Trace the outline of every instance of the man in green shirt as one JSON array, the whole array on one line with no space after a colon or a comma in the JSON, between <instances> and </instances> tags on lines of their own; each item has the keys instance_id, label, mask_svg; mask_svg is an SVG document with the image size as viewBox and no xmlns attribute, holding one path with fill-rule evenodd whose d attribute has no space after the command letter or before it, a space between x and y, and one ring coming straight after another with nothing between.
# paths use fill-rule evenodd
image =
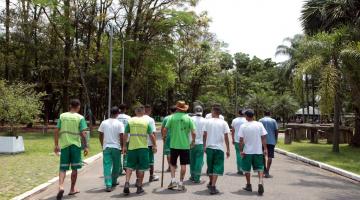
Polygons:
<instances>
[{"instance_id":1,"label":"man in green shirt","mask_svg":"<svg viewBox=\"0 0 360 200\"><path fill-rule=\"evenodd\" d=\"M70 111L65 113L61 114L56 127L54 134L55 149L54 150L55 154L60 155L60 161L59 184L59 190L57 196L57 200L62 199L64 192L64 182L66 175L66 171L70 169L70 166L72 171L71 176L71 187L69 195L74 195L80 192L75 187L77 176L77 170L81 168L82 166L81 149L84 148L84 156L87 156L88 152L88 148L86 138L86 133L87 125L84 117L78 113L80 110L80 102L77 98L70 101Z\"/></svg>"},{"instance_id":2,"label":"man in green shirt","mask_svg":"<svg viewBox=\"0 0 360 200\"><path fill-rule=\"evenodd\" d=\"M167 172L171 172L170 165L170 130L167 130L166 133L166 135L162 135L164 144L164 155L168 156L167 157L168 167ZM163 129L164 129L168 120L172 115L172 114L176 112L176 108L175 106L171 106L170 109L170 114L164 118L162 124L161 129L161 133L163 133Z\"/></svg>"},{"instance_id":3,"label":"man in green shirt","mask_svg":"<svg viewBox=\"0 0 360 200\"><path fill-rule=\"evenodd\" d=\"M183 183L186 171L186 167L190 162L190 147L194 146L196 134L195 133L195 126L193 120L188 116L186 112L189 107L184 101L178 101L176 104L176 109L177 109L176 113L171 116L168 120L166 124L162 134L166 136L167 130L171 130L170 149L171 178L171 182L167 189L175 189L177 186L177 190L181 191L185 190ZM176 166L178 157L180 157L180 163L181 167L180 174L180 181L177 185L175 175ZM190 139L189 135L191 132L192 140L190 144Z\"/></svg>"},{"instance_id":4,"label":"man in green shirt","mask_svg":"<svg viewBox=\"0 0 360 200\"><path fill-rule=\"evenodd\" d=\"M157 152L156 139L153 133L152 127L147 119L143 117L145 113L145 109L143 105L138 105L135 109L136 116L129 119L128 123L125 128L124 141L127 141L128 136L129 138L128 148L124 143L123 145L123 155L127 154L126 176L126 180L123 193L128 196L130 193L130 186L129 182L133 171L136 171L137 180L136 185L137 189L136 193L139 194L143 193L144 191L142 187L144 175L144 171L146 171L150 169L149 160L148 143L147 139L148 135L153 145L152 149L155 154Z\"/></svg>"}]
</instances>

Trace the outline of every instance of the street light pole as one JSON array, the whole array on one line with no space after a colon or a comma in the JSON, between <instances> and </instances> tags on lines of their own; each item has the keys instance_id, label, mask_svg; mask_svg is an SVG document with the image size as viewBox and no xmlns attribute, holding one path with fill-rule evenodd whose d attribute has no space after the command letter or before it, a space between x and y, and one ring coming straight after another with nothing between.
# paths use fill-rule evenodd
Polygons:
<instances>
[{"instance_id":1,"label":"street light pole","mask_svg":"<svg viewBox=\"0 0 360 200\"><path fill-rule=\"evenodd\" d=\"M110 118L111 101L112 91L112 60L113 54L112 56L113 52L113 28L111 25L110 30L110 53L109 70L109 89L108 96L109 94L108 99L108 118Z\"/></svg>"}]
</instances>

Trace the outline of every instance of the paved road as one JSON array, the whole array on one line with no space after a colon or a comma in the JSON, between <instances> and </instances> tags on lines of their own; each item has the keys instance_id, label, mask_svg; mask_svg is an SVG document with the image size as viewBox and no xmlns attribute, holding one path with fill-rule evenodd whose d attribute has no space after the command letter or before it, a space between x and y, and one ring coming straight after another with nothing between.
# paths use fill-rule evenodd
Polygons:
<instances>
[{"instance_id":1,"label":"paved road","mask_svg":"<svg viewBox=\"0 0 360 200\"><path fill-rule=\"evenodd\" d=\"M64 199L74 199L91 200L125 198L138 200L147 199L165 200L174 199L183 200L192 199L194 200L207 198L212 199L222 198L223 199L249 199L280 200L284 199L299 200L313 200L322 199L333 200L337 199L356 200L360 200L360 184L331 173L288 158L284 156L277 154L273 165L272 172L274 178L265 180L265 193L263 197L259 197L256 192L250 193L241 190L245 183L245 178L238 176L234 173L236 170L234 153L233 151L230 159L226 160L225 169L225 175L219 179L218 188L221 192L219 195L211 196L207 193L206 184L207 180L205 176L203 178L203 183L198 185L194 185L188 182L186 183L187 191L183 192L170 191L160 187L160 182L155 182L150 184L146 182L144 188L146 193L140 196L133 194L126 197L122 195L124 181L124 177L119 177L120 185L113 192L109 193L104 192L102 172L102 161L98 160L84 169L80 174L78 181L78 187L82 192L75 197L64 196ZM33 199L52 200L56 194L57 190L57 185L52 185L51 187L39 194L30 198ZM161 169L161 156L158 152L156 159L156 169ZM169 182L170 174L165 172L165 179L164 184L165 188ZM253 189L257 189L258 179L253 175ZM67 190L69 187L69 177L66 178ZM131 188L131 192L135 192L136 188ZM148 175L147 173L144 180L148 180ZM202 170L205 172L206 165ZM163 143L159 141L160 147ZM131 182L134 183L134 176Z\"/></svg>"}]
</instances>

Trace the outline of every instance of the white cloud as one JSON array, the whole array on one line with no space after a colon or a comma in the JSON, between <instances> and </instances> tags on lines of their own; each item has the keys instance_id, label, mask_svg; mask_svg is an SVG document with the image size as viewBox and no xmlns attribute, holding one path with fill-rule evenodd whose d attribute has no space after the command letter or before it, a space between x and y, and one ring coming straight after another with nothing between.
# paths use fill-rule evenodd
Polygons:
<instances>
[{"instance_id":1,"label":"white cloud","mask_svg":"<svg viewBox=\"0 0 360 200\"><path fill-rule=\"evenodd\" d=\"M275 57L276 47L282 43L284 38L293 36L302 32L301 24L299 20L301 8L303 4L303 0L201 0L197 8L197 12L208 11L209 15L212 19L210 30L216 34L219 39L229 44L228 48L231 53L242 52L250 54L251 56L255 55L261 58L272 58L280 62L285 57Z\"/></svg>"}]
</instances>

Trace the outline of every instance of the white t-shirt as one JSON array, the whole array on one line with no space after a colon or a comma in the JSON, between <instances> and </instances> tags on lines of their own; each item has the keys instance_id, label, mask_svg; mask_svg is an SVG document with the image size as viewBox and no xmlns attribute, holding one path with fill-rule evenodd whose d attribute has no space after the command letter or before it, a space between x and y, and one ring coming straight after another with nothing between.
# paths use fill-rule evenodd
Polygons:
<instances>
[{"instance_id":1,"label":"white t-shirt","mask_svg":"<svg viewBox=\"0 0 360 200\"><path fill-rule=\"evenodd\" d=\"M120 142L120 134L123 134L124 132L124 127L122 123L116 119L110 118L102 122L98 130L98 131L103 133L104 135L103 145L103 149L110 148L114 148L121 149Z\"/></svg>"},{"instance_id":2,"label":"white t-shirt","mask_svg":"<svg viewBox=\"0 0 360 200\"><path fill-rule=\"evenodd\" d=\"M243 124L247 121L245 117L238 117L233 120L231 125L235 132L234 135L234 141L237 143L239 143L240 139L239 131L242 124Z\"/></svg>"},{"instance_id":3,"label":"white t-shirt","mask_svg":"<svg viewBox=\"0 0 360 200\"><path fill-rule=\"evenodd\" d=\"M203 139L204 127L206 123L206 119L200 116L193 116L192 119L194 122L196 128L195 133L196 131L196 135L195 144L203 144Z\"/></svg>"},{"instance_id":4,"label":"white t-shirt","mask_svg":"<svg viewBox=\"0 0 360 200\"><path fill-rule=\"evenodd\" d=\"M128 123L128 121L131 117L129 115L122 113L123 114L119 114L117 118L120 122L122 122L124 127L126 127L126 126ZM127 142L129 142L130 137L128 133Z\"/></svg>"},{"instance_id":5,"label":"white t-shirt","mask_svg":"<svg viewBox=\"0 0 360 200\"><path fill-rule=\"evenodd\" d=\"M243 150L245 154L263 154L261 136L267 135L267 132L264 127L263 124L257 121L250 121L252 122L247 122L242 125L241 126L239 132L240 137L245 139L244 140L245 145L244 150Z\"/></svg>"},{"instance_id":6,"label":"white t-shirt","mask_svg":"<svg viewBox=\"0 0 360 200\"><path fill-rule=\"evenodd\" d=\"M151 117L147 115L142 116L148 120L153 131L154 132L156 132L156 129L155 120ZM151 142L149 135L148 137L148 146L153 146L152 141Z\"/></svg>"},{"instance_id":7,"label":"white t-shirt","mask_svg":"<svg viewBox=\"0 0 360 200\"><path fill-rule=\"evenodd\" d=\"M227 122L222 119L218 118L210 118L212 119L207 119L204 129L207 133L206 146L206 148L216 149L224 151L224 135L230 133L230 130L228 125Z\"/></svg>"},{"instance_id":8,"label":"white t-shirt","mask_svg":"<svg viewBox=\"0 0 360 200\"><path fill-rule=\"evenodd\" d=\"M208 113L205 117L207 119L211 119L212 117L212 113ZM224 116L223 115L219 115L219 118L224 120Z\"/></svg>"}]
</instances>

